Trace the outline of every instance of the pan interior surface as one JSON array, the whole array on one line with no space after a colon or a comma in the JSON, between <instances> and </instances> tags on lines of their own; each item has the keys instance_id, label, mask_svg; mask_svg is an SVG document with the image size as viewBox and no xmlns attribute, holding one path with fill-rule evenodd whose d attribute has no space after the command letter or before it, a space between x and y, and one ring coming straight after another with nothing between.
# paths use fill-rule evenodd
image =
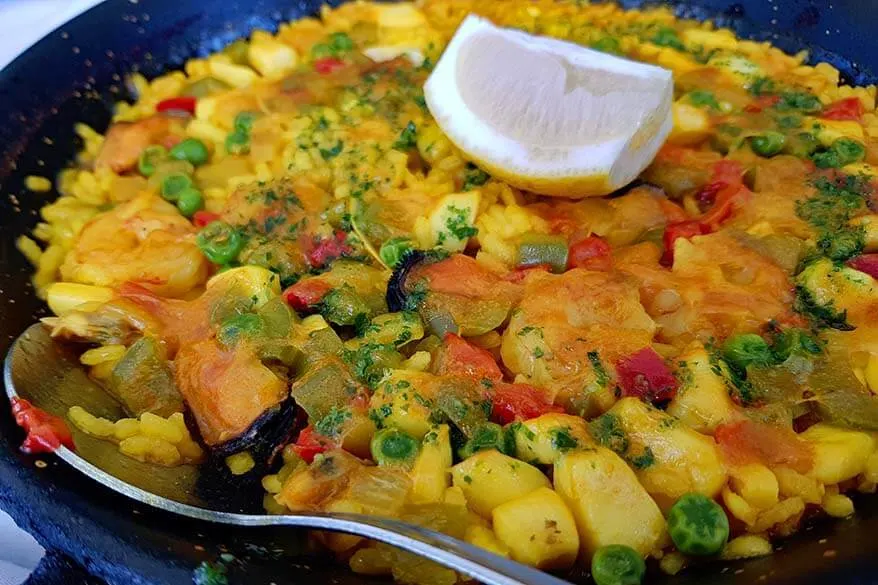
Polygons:
<instances>
[{"instance_id":1,"label":"pan interior surface","mask_svg":"<svg viewBox=\"0 0 878 585\"><path fill-rule=\"evenodd\" d=\"M281 22L317 13L320 2L303 0L258 0L251 2L199 2L195 0L108 0L45 38L0 73L0 256L0 352L5 354L14 338L47 312L30 284L31 267L15 248L15 237L30 230L38 220L38 209L58 193L31 194L23 186L28 175L53 176L67 165L80 145L72 127L80 121L102 131L109 124L111 103L129 97L123 75L137 70L149 77L180 66L189 58L209 54L257 28L275 30ZM99 486L52 457L23 455L17 448L23 438L7 408L0 408L0 505L47 548L67 555L94 575L111 583L190 583L195 566L228 550L235 556L230 583L364 583L368 580L309 552L301 532L222 528L179 518L131 502ZM830 62L841 70L847 81L862 84L875 80L869 70L878 70L878 17L866 0L837 0L830 5L802 0L747 1L707 0L678 6L682 15L716 19L746 37L770 41L788 52L810 47L813 60ZM670 583L765 583L872 582L878 545L872 537L878 529L878 500L864 496L857 503L857 515L851 519L819 523L804 529L772 557L744 563L693 567L680 576L664 580ZM625 7L639 6L642 2L623 1Z\"/></svg>"}]
</instances>

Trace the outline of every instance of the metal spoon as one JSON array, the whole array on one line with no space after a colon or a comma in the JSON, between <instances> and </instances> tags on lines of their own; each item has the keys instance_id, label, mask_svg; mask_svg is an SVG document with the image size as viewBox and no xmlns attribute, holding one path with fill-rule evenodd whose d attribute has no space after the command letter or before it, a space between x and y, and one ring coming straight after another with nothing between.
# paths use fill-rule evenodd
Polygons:
<instances>
[{"instance_id":1,"label":"metal spoon","mask_svg":"<svg viewBox=\"0 0 878 585\"><path fill-rule=\"evenodd\" d=\"M356 514L326 513L275 515L240 514L212 509L195 491L199 470L196 466L164 467L148 465L120 455L114 444L91 437L72 427L77 452L61 447L55 454L76 469L109 488L132 499L173 513L208 522L244 526L291 526L353 534L389 544L424 557L489 585L568 585L566 581L494 554L438 532L391 519ZM53 414L65 417L69 408L77 404L95 415L115 419L125 416L121 407L86 375L75 356L51 339L45 326L36 323L16 340L5 360L4 382L8 398L20 397Z\"/></svg>"}]
</instances>

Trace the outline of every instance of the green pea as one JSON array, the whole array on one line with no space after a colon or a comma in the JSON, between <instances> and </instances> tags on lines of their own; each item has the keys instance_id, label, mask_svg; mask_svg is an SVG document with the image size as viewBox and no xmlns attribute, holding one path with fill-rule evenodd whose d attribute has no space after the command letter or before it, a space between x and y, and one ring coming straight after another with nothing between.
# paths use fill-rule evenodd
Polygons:
<instances>
[{"instance_id":1,"label":"green pea","mask_svg":"<svg viewBox=\"0 0 878 585\"><path fill-rule=\"evenodd\" d=\"M622 54L621 42L616 38L611 36L606 36L591 44L591 48L602 52L620 55Z\"/></svg>"},{"instance_id":2,"label":"green pea","mask_svg":"<svg viewBox=\"0 0 878 585\"><path fill-rule=\"evenodd\" d=\"M329 35L329 46L337 52L343 52L352 50L354 47L354 43L350 36L343 32L337 32Z\"/></svg>"},{"instance_id":3,"label":"green pea","mask_svg":"<svg viewBox=\"0 0 878 585\"><path fill-rule=\"evenodd\" d=\"M206 146L202 141L195 138L187 138L171 148L169 153L171 158L178 160L185 160L196 166L199 166L207 162L209 158L209 152Z\"/></svg>"},{"instance_id":4,"label":"green pea","mask_svg":"<svg viewBox=\"0 0 878 585\"><path fill-rule=\"evenodd\" d=\"M229 264L237 258L245 242L240 232L235 228L227 223L220 221L214 221L201 230L196 238L196 243L206 258L213 263L221 265Z\"/></svg>"},{"instance_id":5,"label":"green pea","mask_svg":"<svg viewBox=\"0 0 878 585\"><path fill-rule=\"evenodd\" d=\"M773 131L767 131L762 134L757 136L753 136L750 140L752 150L757 154L764 157L771 157L777 155L782 151L786 141L786 137L781 133Z\"/></svg>"},{"instance_id":6,"label":"green pea","mask_svg":"<svg viewBox=\"0 0 878 585\"><path fill-rule=\"evenodd\" d=\"M388 240L383 243L379 251L379 256L386 265L391 268L395 267L406 253L413 248L413 244L408 238L400 237L396 237Z\"/></svg>"},{"instance_id":7,"label":"green pea","mask_svg":"<svg viewBox=\"0 0 878 585\"><path fill-rule=\"evenodd\" d=\"M247 134L249 134L252 130L253 123L258 116L258 113L250 111L242 111L237 114L234 120L233 125L235 130Z\"/></svg>"},{"instance_id":8,"label":"green pea","mask_svg":"<svg viewBox=\"0 0 878 585\"><path fill-rule=\"evenodd\" d=\"M166 175L161 183L160 189L162 197L169 201L176 202L181 192L192 187L193 185L192 179L186 174L176 172Z\"/></svg>"},{"instance_id":9,"label":"green pea","mask_svg":"<svg viewBox=\"0 0 878 585\"><path fill-rule=\"evenodd\" d=\"M312 46L311 53L313 59L319 59L334 56L335 52L332 47L328 44L324 43L319 43Z\"/></svg>"},{"instance_id":10,"label":"green pea","mask_svg":"<svg viewBox=\"0 0 878 585\"><path fill-rule=\"evenodd\" d=\"M225 147L228 153L233 154L245 154L249 152L250 148L250 138L249 134L240 130L235 130L227 136L225 143Z\"/></svg>"},{"instance_id":11,"label":"green pea","mask_svg":"<svg viewBox=\"0 0 878 585\"><path fill-rule=\"evenodd\" d=\"M645 562L639 553L629 546L623 545L608 545L599 548L595 553L591 563L591 575L597 585L640 585L646 572Z\"/></svg>"},{"instance_id":12,"label":"green pea","mask_svg":"<svg viewBox=\"0 0 878 585\"><path fill-rule=\"evenodd\" d=\"M380 465L409 465L413 463L419 451L418 441L403 431L393 428L387 428L376 433L370 443L370 449L373 459Z\"/></svg>"},{"instance_id":13,"label":"green pea","mask_svg":"<svg viewBox=\"0 0 878 585\"><path fill-rule=\"evenodd\" d=\"M682 554L701 556L713 555L719 553L727 542L729 534L729 521L723 509L713 500L699 493L688 493L679 498L669 511L667 519L669 535L677 548Z\"/></svg>"},{"instance_id":14,"label":"green pea","mask_svg":"<svg viewBox=\"0 0 878 585\"><path fill-rule=\"evenodd\" d=\"M865 156L865 148L863 144L857 141L846 138L838 138L831 146L832 150L838 153L839 161L842 166L861 161Z\"/></svg>"},{"instance_id":15,"label":"green pea","mask_svg":"<svg viewBox=\"0 0 878 585\"><path fill-rule=\"evenodd\" d=\"M149 177L154 174L158 163L166 159L168 155L168 151L163 146L157 145L152 145L143 150L138 160L138 171L145 177Z\"/></svg>"},{"instance_id":16,"label":"green pea","mask_svg":"<svg viewBox=\"0 0 878 585\"><path fill-rule=\"evenodd\" d=\"M197 189L193 187L189 187L179 193L177 201L177 206L182 215L188 218L193 216L198 211L204 208L204 199L202 193Z\"/></svg>"}]
</instances>

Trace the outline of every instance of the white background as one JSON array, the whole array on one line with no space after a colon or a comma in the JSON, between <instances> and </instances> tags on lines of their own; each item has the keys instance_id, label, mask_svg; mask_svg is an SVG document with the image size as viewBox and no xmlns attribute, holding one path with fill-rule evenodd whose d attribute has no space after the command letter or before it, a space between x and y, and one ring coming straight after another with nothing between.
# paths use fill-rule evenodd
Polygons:
<instances>
[{"instance_id":1,"label":"white background","mask_svg":"<svg viewBox=\"0 0 878 585\"><path fill-rule=\"evenodd\" d=\"M0 68L4 67L22 51L58 26L101 0L0 0ZM42 549L30 536L18 529L7 515L0 510L0 585L17 585L23 582L42 557Z\"/></svg>"}]
</instances>

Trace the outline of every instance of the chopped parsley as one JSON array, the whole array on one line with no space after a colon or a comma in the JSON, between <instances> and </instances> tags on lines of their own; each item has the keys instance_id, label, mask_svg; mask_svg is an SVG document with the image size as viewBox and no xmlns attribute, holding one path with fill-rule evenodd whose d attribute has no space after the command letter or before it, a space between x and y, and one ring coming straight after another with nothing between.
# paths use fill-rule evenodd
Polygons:
<instances>
[{"instance_id":1,"label":"chopped parsley","mask_svg":"<svg viewBox=\"0 0 878 585\"><path fill-rule=\"evenodd\" d=\"M485 184L490 179L490 175L477 167L471 163L468 163L464 172L464 178L462 188L463 191L468 191Z\"/></svg>"},{"instance_id":2,"label":"chopped parsley","mask_svg":"<svg viewBox=\"0 0 878 585\"><path fill-rule=\"evenodd\" d=\"M856 328L847 322L847 310L837 310L832 302L820 303L815 299L813 295L806 287L800 285L796 287L796 296L793 307L795 311L809 319L816 327L825 327L841 331L851 331Z\"/></svg>"},{"instance_id":3,"label":"chopped parsley","mask_svg":"<svg viewBox=\"0 0 878 585\"><path fill-rule=\"evenodd\" d=\"M755 96L760 96L772 93L775 91L775 81L768 77L757 77L749 87L749 92Z\"/></svg>"},{"instance_id":4,"label":"chopped parsley","mask_svg":"<svg viewBox=\"0 0 878 585\"><path fill-rule=\"evenodd\" d=\"M707 90L695 90L688 93L687 96L688 101L693 105L699 107L706 106L714 110L719 110L720 106L713 93Z\"/></svg>"},{"instance_id":5,"label":"chopped parsley","mask_svg":"<svg viewBox=\"0 0 878 585\"><path fill-rule=\"evenodd\" d=\"M807 113L815 113L822 110L822 105L818 97L807 92L801 91L784 91L779 94L780 99L774 107L779 111L797 111Z\"/></svg>"},{"instance_id":6,"label":"chopped parsley","mask_svg":"<svg viewBox=\"0 0 878 585\"><path fill-rule=\"evenodd\" d=\"M618 416L612 413L606 413L589 422L589 429L592 435L598 443L620 454L627 453L629 446L629 440L622 426Z\"/></svg>"},{"instance_id":7,"label":"chopped parsley","mask_svg":"<svg viewBox=\"0 0 878 585\"><path fill-rule=\"evenodd\" d=\"M557 451L565 451L577 448L579 444L577 440L570 432L569 428L556 428L549 431L552 448Z\"/></svg>"},{"instance_id":8,"label":"chopped parsley","mask_svg":"<svg viewBox=\"0 0 878 585\"><path fill-rule=\"evenodd\" d=\"M610 376L601 360L597 351L590 351L586 354L589 360L595 373L596 378L596 382L600 387L605 388L607 387L610 381Z\"/></svg>"},{"instance_id":9,"label":"chopped parsley","mask_svg":"<svg viewBox=\"0 0 878 585\"><path fill-rule=\"evenodd\" d=\"M336 407L332 407L329 413L326 415L315 424L315 429L317 433L323 436L332 438L339 435L344 424L348 420L352 417L351 411L347 409L340 409Z\"/></svg>"},{"instance_id":10,"label":"chopped parsley","mask_svg":"<svg viewBox=\"0 0 878 585\"><path fill-rule=\"evenodd\" d=\"M335 145L328 149L320 148L319 151L321 155L324 160L330 160L336 157L342 152L343 148L343 142L339 140Z\"/></svg>"},{"instance_id":11,"label":"chopped parsley","mask_svg":"<svg viewBox=\"0 0 878 585\"><path fill-rule=\"evenodd\" d=\"M401 132L398 138L393 145L393 149L404 151L410 150L416 146L417 134L416 126L413 121L409 121L405 127Z\"/></svg>"},{"instance_id":12,"label":"chopped parsley","mask_svg":"<svg viewBox=\"0 0 878 585\"><path fill-rule=\"evenodd\" d=\"M478 234L478 229L471 225L469 221L469 209L457 207L453 205L449 205L447 209L449 214L445 222L445 227L452 236L458 240L466 240Z\"/></svg>"},{"instance_id":13,"label":"chopped parsley","mask_svg":"<svg viewBox=\"0 0 878 585\"><path fill-rule=\"evenodd\" d=\"M797 201L796 212L799 217L809 223L817 233L817 254L831 259L836 262L842 262L861 253L865 245L865 230L860 226L850 226L849 222L865 205L870 188L865 177L849 175L844 175L837 178L820 177L813 182L817 194L808 199Z\"/></svg>"},{"instance_id":14,"label":"chopped parsley","mask_svg":"<svg viewBox=\"0 0 878 585\"><path fill-rule=\"evenodd\" d=\"M685 51L685 47L677 32L672 28L663 26L657 30L651 40L655 45L672 48L681 51Z\"/></svg>"}]
</instances>

